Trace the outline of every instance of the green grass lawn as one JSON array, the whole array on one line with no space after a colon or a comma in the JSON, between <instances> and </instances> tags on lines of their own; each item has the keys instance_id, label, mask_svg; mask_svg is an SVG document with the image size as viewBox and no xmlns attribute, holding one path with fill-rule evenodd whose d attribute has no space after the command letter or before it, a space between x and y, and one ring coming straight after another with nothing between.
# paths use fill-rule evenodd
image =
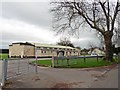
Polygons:
<instances>
[{"instance_id":1,"label":"green grass lawn","mask_svg":"<svg viewBox=\"0 0 120 90\"><path fill-rule=\"evenodd\" d=\"M8 54L6 54L0 53L0 60L5 59L9 58L8 57Z\"/></svg>"},{"instance_id":2,"label":"green grass lawn","mask_svg":"<svg viewBox=\"0 0 120 90\"><path fill-rule=\"evenodd\" d=\"M84 62L84 59L75 59L69 60L69 64L68 65L67 60L58 60L58 65L56 60L55 62L55 67L58 68L56 67L63 68L83 68L96 67L104 66L111 65L115 63L115 61L113 62L103 61L105 60L99 59L98 61L94 58L90 58L88 59L87 57L86 62ZM38 65L45 66L52 66L52 64L51 60L38 60ZM36 62L34 61L33 61L32 64Z\"/></svg>"},{"instance_id":3,"label":"green grass lawn","mask_svg":"<svg viewBox=\"0 0 120 90\"><path fill-rule=\"evenodd\" d=\"M115 57L114 55L113 59L117 62L120 63L120 56Z\"/></svg>"}]
</instances>

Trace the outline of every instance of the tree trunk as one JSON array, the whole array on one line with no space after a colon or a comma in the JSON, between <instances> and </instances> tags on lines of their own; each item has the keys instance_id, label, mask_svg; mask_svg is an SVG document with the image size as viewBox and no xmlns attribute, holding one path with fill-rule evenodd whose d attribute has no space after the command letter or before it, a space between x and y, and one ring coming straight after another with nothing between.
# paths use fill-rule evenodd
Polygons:
<instances>
[{"instance_id":1,"label":"tree trunk","mask_svg":"<svg viewBox=\"0 0 120 90\"><path fill-rule=\"evenodd\" d=\"M105 45L105 50L106 48L105 54L106 52L105 60L112 61L113 61L113 52L112 39L113 33L109 31L106 31L104 35Z\"/></svg>"}]
</instances>

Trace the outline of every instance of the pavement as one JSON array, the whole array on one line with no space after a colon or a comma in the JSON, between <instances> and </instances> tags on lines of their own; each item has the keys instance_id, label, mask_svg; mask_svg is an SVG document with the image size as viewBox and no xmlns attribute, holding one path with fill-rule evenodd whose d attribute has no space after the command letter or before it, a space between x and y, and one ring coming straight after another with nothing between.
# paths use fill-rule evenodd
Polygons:
<instances>
[{"instance_id":1,"label":"pavement","mask_svg":"<svg viewBox=\"0 0 120 90\"><path fill-rule=\"evenodd\" d=\"M35 73L35 69L33 65L29 65L29 68L33 68L30 70L34 72L30 72L19 75L15 77L9 78L6 84L5 88L118 88L118 65L113 65L104 67L96 68L84 68L80 69L72 68L74 69L66 68L60 68L44 67L38 66L38 73ZM27 62L25 61L21 62L23 63ZM14 65L16 64L11 64Z\"/></svg>"}]
</instances>

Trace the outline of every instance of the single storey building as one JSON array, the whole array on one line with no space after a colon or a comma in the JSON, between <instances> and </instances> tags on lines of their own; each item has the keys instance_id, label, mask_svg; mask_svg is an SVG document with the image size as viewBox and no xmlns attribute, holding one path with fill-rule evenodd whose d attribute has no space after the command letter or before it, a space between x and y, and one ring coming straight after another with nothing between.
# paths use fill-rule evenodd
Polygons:
<instances>
[{"instance_id":1,"label":"single storey building","mask_svg":"<svg viewBox=\"0 0 120 90\"><path fill-rule=\"evenodd\" d=\"M45 57L60 56L78 56L80 55L80 51L79 49L67 46L55 45L51 44L47 44L33 43L27 43L29 42L23 43L19 42L17 43L13 43L10 45L9 46L9 57L22 57L20 58L29 57Z\"/></svg>"}]
</instances>

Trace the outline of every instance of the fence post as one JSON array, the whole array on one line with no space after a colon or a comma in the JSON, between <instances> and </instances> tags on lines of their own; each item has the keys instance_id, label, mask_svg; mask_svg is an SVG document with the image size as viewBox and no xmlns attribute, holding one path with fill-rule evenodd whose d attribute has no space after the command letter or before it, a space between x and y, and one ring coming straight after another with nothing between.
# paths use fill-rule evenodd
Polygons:
<instances>
[{"instance_id":1,"label":"fence post","mask_svg":"<svg viewBox=\"0 0 120 90\"><path fill-rule=\"evenodd\" d=\"M62 66L63 64L63 57L62 59Z\"/></svg>"},{"instance_id":2,"label":"fence post","mask_svg":"<svg viewBox=\"0 0 120 90\"><path fill-rule=\"evenodd\" d=\"M58 64L58 58L56 60L57 62L57 66Z\"/></svg>"},{"instance_id":3,"label":"fence post","mask_svg":"<svg viewBox=\"0 0 120 90\"><path fill-rule=\"evenodd\" d=\"M84 62L86 62L86 58L84 54Z\"/></svg>"},{"instance_id":4,"label":"fence post","mask_svg":"<svg viewBox=\"0 0 120 90\"><path fill-rule=\"evenodd\" d=\"M118 52L117 58L117 62L119 62L120 54Z\"/></svg>"},{"instance_id":5,"label":"fence post","mask_svg":"<svg viewBox=\"0 0 120 90\"><path fill-rule=\"evenodd\" d=\"M5 82L7 79L7 69L8 61L5 59L3 59L2 64L2 81L1 86L4 86Z\"/></svg>"},{"instance_id":6,"label":"fence post","mask_svg":"<svg viewBox=\"0 0 120 90\"><path fill-rule=\"evenodd\" d=\"M52 67L54 67L54 56L52 56Z\"/></svg>"},{"instance_id":7,"label":"fence post","mask_svg":"<svg viewBox=\"0 0 120 90\"><path fill-rule=\"evenodd\" d=\"M119 56L120 55L117 55L116 54L115 58L118 62Z\"/></svg>"},{"instance_id":8,"label":"fence post","mask_svg":"<svg viewBox=\"0 0 120 90\"><path fill-rule=\"evenodd\" d=\"M35 67L36 75L38 73L37 66L37 55L36 58L36 62Z\"/></svg>"},{"instance_id":9,"label":"fence post","mask_svg":"<svg viewBox=\"0 0 120 90\"><path fill-rule=\"evenodd\" d=\"M67 63L69 67L69 57L67 55Z\"/></svg>"},{"instance_id":10,"label":"fence post","mask_svg":"<svg viewBox=\"0 0 120 90\"><path fill-rule=\"evenodd\" d=\"M98 53L97 55L97 63L98 61Z\"/></svg>"},{"instance_id":11,"label":"fence post","mask_svg":"<svg viewBox=\"0 0 120 90\"><path fill-rule=\"evenodd\" d=\"M27 59L28 63L27 61L28 65L28 73L29 71L29 59L27 57Z\"/></svg>"}]
</instances>

